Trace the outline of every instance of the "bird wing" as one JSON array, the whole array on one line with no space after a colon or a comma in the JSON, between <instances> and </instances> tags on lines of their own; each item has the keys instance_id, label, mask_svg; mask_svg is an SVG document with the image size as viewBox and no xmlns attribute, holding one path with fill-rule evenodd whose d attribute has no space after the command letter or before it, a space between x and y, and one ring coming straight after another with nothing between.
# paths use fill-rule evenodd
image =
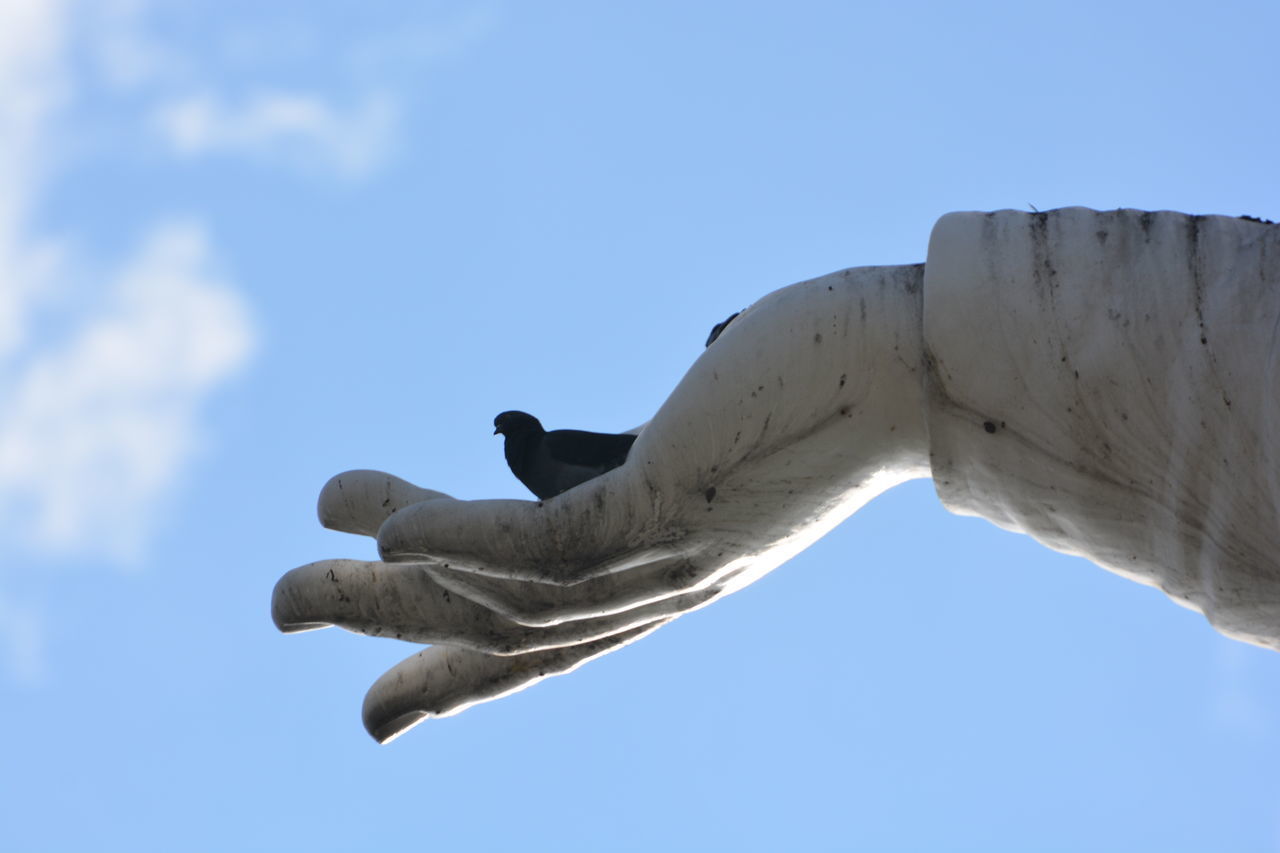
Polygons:
<instances>
[{"instance_id":1,"label":"bird wing","mask_svg":"<svg viewBox=\"0 0 1280 853\"><path fill-rule=\"evenodd\" d=\"M610 468L622 465L637 436L628 434L605 434L573 430L555 430L544 435L544 447L553 460L572 465Z\"/></svg>"}]
</instances>

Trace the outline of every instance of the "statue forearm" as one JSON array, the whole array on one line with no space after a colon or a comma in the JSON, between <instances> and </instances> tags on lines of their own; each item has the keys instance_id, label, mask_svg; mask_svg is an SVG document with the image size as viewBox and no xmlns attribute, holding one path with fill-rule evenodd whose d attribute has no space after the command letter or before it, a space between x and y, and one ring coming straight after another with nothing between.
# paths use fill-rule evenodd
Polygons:
<instances>
[{"instance_id":1,"label":"statue forearm","mask_svg":"<svg viewBox=\"0 0 1280 853\"><path fill-rule=\"evenodd\" d=\"M1280 287L1280 227L1225 217L1195 217L1173 212L1065 210L1044 213L950 214L933 231L926 276L925 337L930 363L930 428L937 489L947 508L1030 534L1053 548L1082 555L1203 611L1219 630L1264 645L1280 645Z\"/></svg>"}]
</instances>

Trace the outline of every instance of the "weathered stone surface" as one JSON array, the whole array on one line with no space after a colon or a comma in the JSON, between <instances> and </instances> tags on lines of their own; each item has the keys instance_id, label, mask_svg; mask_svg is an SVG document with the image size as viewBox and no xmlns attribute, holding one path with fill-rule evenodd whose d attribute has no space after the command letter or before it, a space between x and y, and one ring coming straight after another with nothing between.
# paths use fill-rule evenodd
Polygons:
<instances>
[{"instance_id":1,"label":"weathered stone surface","mask_svg":"<svg viewBox=\"0 0 1280 853\"><path fill-rule=\"evenodd\" d=\"M924 266L854 268L776 291L739 314L695 364L640 434L625 464L547 501L460 501L376 471L347 471L326 484L318 504L322 524L377 539L381 561L325 560L289 571L275 587L272 618L283 631L334 626L431 645L391 669L368 691L363 716L370 734L385 743L419 722L511 693L635 641L679 616L741 588L789 559L885 489L932 472L941 498L952 511L978 515L1166 591L1175 601L1202 610L1221 631L1258 644L1280 647L1280 372L1280 228L1257 222L1169 213L1067 211L950 214L937 223Z\"/></svg>"},{"instance_id":2,"label":"weathered stone surface","mask_svg":"<svg viewBox=\"0 0 1280 853\"><path fill-rule=\"evenodd\" d=\"M1052 548L1084 557L1142 583L1158 586L1177 602L1202 611L1222 633L1275 648L1280 642L1280 227L1235 218L1126 210L1102 212L1076 208L1037 214L1014 212L948 214L937 224L931 240L925 282L925 333L932 467L938 493L951 511L985 517L1005 528L1028 533Z\"/></svg>"}]
</instances>

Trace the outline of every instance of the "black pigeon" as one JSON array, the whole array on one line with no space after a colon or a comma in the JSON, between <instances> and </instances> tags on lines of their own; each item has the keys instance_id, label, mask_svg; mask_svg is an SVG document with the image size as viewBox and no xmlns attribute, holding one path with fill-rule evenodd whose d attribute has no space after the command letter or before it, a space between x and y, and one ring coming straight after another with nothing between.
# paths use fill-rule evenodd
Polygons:
<instances>
[{"instance_id":1,"label":"black pigeon","mask_svg":"<svg viewBox=\"0 0 1280 853\"><path fill-rule=\"evenodd\" d=\"M535 416L517 410L500 413L494 420L494 434L505 435L505 458L516 477L540 499L551 498L623 464L637 436L629 434L605 434L573 430L558 430L547 432Z\"/></svg>"},{"instance_id":2,"label":"black pigeon","mask_svg":"<svg viewBox=\"0 0 1280 853\"><path fill-rule=\"evenodd\" d=\"M715 341L734 319L738 316L740 312L735 312L723 321L715 325L712 329L706 341L705 347L710 347Z\"/></svg>"}]
</instances>

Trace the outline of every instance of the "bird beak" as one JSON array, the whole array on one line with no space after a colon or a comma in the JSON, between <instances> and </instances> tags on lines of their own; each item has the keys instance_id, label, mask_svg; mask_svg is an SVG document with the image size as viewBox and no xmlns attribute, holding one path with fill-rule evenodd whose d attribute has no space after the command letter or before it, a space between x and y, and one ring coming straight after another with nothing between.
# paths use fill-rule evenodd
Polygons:
<instances>
[{"instance_id":1,"label":"bird beak","mask_svg":"<svg viewBox=\"0 0 1280 853\"><path fill-rule=\"evenodd\" d=\"M495 428L494 432L493 433L494 435L498 435L500 432L500 428Z\"/></svg>"}]
</instances>

